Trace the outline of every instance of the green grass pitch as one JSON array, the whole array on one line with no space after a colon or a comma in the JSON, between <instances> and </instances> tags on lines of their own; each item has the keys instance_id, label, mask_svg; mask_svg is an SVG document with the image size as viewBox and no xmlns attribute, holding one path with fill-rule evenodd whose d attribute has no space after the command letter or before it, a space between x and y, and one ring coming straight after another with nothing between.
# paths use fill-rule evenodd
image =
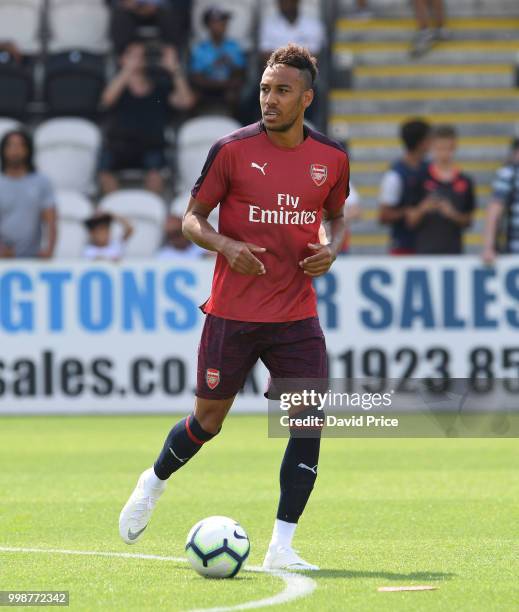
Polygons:
<instances>
[{"instance_id":1,"label":"green grass pitch","mask_svg":"<svg viewBox=\"0 0 519 612\"><path fill-rule=\"evenodd\" d=\"M519 446L516 439L465 439L324 439L322 447L318 481L296 536L295 546L301 554L324 569L310 575L318 585L311 595L268 609L293 611L454 610L517 610L519 606L519 478ZM138 417L0 418L0 547L16 547L140 553L182 558L186 534L194 523L205 516L223 513L241 522L251 538L250 565L260 565L269 539L277 502L279 461L286 441L267 439L265 416L235 416L228 419L221 434L172 479L142 540L131 548L120 541L117 528L118 516L141 471L150 465L175 417ZM187 610L236 605L273 596L284 589L281 578L245 571L232 581L203 580L181 561L0 551L0 590L69 590L72 610ZM433 585L436 591L380 593L378 586Z\"/></svg>"}]
</instances>

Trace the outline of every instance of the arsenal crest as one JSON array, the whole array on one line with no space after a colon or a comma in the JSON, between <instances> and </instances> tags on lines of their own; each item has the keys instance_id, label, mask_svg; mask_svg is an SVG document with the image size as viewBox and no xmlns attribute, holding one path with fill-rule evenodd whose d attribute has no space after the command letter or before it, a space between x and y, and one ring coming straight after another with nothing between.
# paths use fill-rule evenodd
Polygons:
<instances>
[{"instance_id":1,"label":"arsenal crest","mask_svg":"<svg viewBox=\"0 0 519 612\"><path fill-rule=\"evenodd\" d=\"M320 164L312 164L310 167L310 173L311 177L315 184L319 187L324 184L327 178L327 166Z\"/></svg>"},{"instance_id":2,"label":"arsenal crest","mask_svg":"<svg viewBox=\"0 0 519 612\"><path fill-rule=\"evenodd\" d=\"M220 381L220 371L209 367L206 371L206 381L207 385L211 390L215 389L218 385Z\"/></svg>"}]
</instances>

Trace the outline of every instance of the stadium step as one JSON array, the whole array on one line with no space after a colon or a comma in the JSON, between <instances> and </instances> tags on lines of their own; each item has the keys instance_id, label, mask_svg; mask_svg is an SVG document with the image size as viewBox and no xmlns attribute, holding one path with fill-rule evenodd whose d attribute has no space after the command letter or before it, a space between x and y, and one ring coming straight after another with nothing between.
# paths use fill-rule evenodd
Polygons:
<instances>
[{"instance_id":1,"label":"stadium step","mask_svg":"<svg viewBox=\"0 0 519 612\"><path fill-rule=\"evenodd\" d=\"M405 90L353 90L335 89L330 92L331 115L356 113L377 115L386 113L393 114L419 115L437 113L462 113L467 110L474 112L519 112L519 90L506 88L489 90L481 89L435 89Z\"/></svg>"},{"instance_id":2,"label":"stadium step","mask_svg":"<svg viewBox=\"0 0 519 612\"><path fill-rule=\"evenodd\" d=\"M498 159L504 159L508 152L510 144L510 138L505 136L469 136L465 137L461 137L458 142L458 154L460 158L467 160L484 160L489 158ZM357 138L348 140L349 149L354 152L354 159L357 161L368 161L375 159L388 162L399 156L401 152L401 144L398 138L367 138Z\"/></svg>"},{"instance_id":3,"label":"stadium step","mask_svg":"<svg viewBox=\"0 0 519 612\"><path fill-rule=\"evenodd\" d=\"M517 0L444 0L446 11L449 16L466 16L471 17L476 14L480 16L512 16L519 17L519 8ZM412 14L411 3L407 0L369 0L368 4L375 14L376 17L408 17ZM356 0L339 0L338 5L338 9L344 16L352 14L356 5Z\"/></svg>"},{"instance_id":4,"label":"stadium step","mask_svg":"<svg viewBox=\"0 0 519 612\"><path fill-rule=\"evenodd\" d=\"M483 66L475 64L461 65L430 65L421 66L415 65L385 66L360 66L353 68L354 88L363 89L396 89L429 88L433 82L436 87L446 88L458 87L475 88L497 88L514 87L516 79L516 68L509 64L490 64Z\"/></svg>"},{"instance_id":5,"label":"stadium step","mask_svg":"<svg viewBox=\"0 0 519 612\"><path fill-rule=\"evenodd\" d=\"M394 66L400 64L427 65L448 64L476 64L480 65L502 63L514 64L519 50L519 39L497 40L482 41L478 40L448 41L436 43L428 53L418 59L410 57L411 43L410 39L406 41L390 41L384 40L352 42L336 42L333 46L333 61L334 69L340 73L349 67L352 63L356 65L383 65Z\"/></svg>"},{"instance_id":6,"label":"stadium step","mask_svg":"<svg viewBox=\"0 0 519 612\"><path fill-rule=\"evenodd\" d=\"M345 17L337 19L336 28L336 34L335 38L337 42L378 41L382 40L391 41L409 42L416 30L416 23L414 19L397 19L393 18L383 19L357 20ZM487 18L460 17L447 19L446 28L450 41L467 40L499 40L515 39L519 28L519 18L501 17Z\"/></svg>"},{"instance_id":7,"label":"stadium step","mask_svg":"<svg viewBox=\"0 0 519 612\"><path fill-rule=\"evenodd\" d=\"M331 116L329 125L331 137L343 141L349 138L367 137L398 138L401 124L408 118L408 114L363 115L351 113ZM519 111L517 112L487 112L475 113L471 112L462 114L452 113L439 113L428 115L421 112L421 116L431 122L440 123L455 124L459 134L463 136L477 135L486 136L510 136L510 127L515 125L519 128Z\"/></svg>"},{"instance_id":8,"label":"stadium step","mask_svg":"<svg viewBox=\"0 0 519 612\"><path fill-rule=\"evenodd\" d=\"M377 191L384 172L388 169L389 165L388 161L376 160L378 161L356 161L354 158L351 164L351 174L354 184L357 189L364 187L373 187ZM501 162L497 160L490 161L486 160L481 161L467 160L459 157L458 165L463 171L467 173L476 181L476 185L484 185L488 186L492 183L495 173ZM367 204L363 199L362 205L363 207Z\"/></svg>"}]
</instances>

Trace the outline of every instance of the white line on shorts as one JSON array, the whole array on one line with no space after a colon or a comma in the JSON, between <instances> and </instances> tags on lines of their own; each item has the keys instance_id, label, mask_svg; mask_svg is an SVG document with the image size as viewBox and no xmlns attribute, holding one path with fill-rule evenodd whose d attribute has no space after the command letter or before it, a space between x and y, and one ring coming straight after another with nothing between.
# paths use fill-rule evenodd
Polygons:
<instances>
[{"instance_id":1,"label":"white line on shorts","mask_svg":"<svg viewBox=\"0 0 519 612\"><path fill-rule=\"evenodd\" d=\"M201 608L189 612L227 612L251 609L283 604L287 603L296 599L310 595L315 589L317 585L313 579L297 573L274 570L266 571L256 566L245 566L244 571L264 572L282 579L285 584L284 590L273 596L258 600L251 601L231 606L223 607ZM62 549L49 549L0 546L0 552L23 553L36 553L70 555L129 558L175 562L188 562L185 558L180 557L164 556L149 554L93 551L81 551Z\"/></svg>"}]
</instances>

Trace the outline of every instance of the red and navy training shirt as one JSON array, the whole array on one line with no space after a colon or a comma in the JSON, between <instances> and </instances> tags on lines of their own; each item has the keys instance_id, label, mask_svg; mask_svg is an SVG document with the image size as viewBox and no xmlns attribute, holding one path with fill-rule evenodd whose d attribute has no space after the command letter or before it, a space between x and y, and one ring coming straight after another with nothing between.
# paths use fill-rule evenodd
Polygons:
<instances>
[{"instance_id":1,"label":"red and navy training shirt","mask_svg":"<svg viewBox=\"0 0 519 612\"><path fill-rule=\"evenodd\" d=\"M244 275L233 271L220 253L217 257L210 297L203 306L204 312L227 319L255 322L286 322L316 316L316 297L311 278L304 274L298 263L306 257L314 254L306 244L318 242L318 233L324 208L332 218L341 209L349 193L349 164L347 154L340 145L318 132L305 128L305 139L299 146L292 148L279 147L268 138L262 121L235 131L216 142L210 150L201 175L191 192L194 199L213 208L220 204L218 231L227 237L266 248L265 254L255 254L264 264L267 274L260 276Z\"/></svg>"}]
</instances>

